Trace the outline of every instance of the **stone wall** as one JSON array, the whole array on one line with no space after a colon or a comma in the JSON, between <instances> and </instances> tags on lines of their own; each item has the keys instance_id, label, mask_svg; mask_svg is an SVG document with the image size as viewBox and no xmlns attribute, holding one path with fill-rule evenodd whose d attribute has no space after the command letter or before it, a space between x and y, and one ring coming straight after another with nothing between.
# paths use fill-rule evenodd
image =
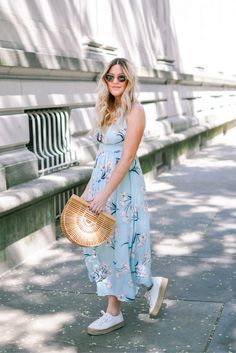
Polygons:
<instances>
[{"instance_id":1,"label":"stone wall","mask_svg":"<svg viewBox=\"0 0 236 353\"><path fill-rule=\"evenodd\" d=\"M120 0L116 1L108 0L60 0L26 1L2 0L0 4L0 252L0 273L23 260L29 255L56 239L56 227L62 207L72 192L80 193L89 177L97 146L93 143L88 133L92 125L94 105L96 100L96 81L106 62L117 55L127 57L135 63L139 82L139 99L145 108L147 119L145 134L138 153L146 176L151 175L170 167L184 156L201 148L217 134L224 133L236 123L236 82L233 63L235 58L230 46L223 42L224 38L211 14L212 9L209 1L182 0L177 2L165 0ZM37 154L31 146L33 132L39 134L37 128L33 131L30 122L30 115L40 116L46 113L45 122L53 111L64 111L68 115L69 147L71 161L62 168L47 168L45 174L40 168ZM221 14L227 38L231 38L232 28L227 27L227 16L236 6L231 0L229 7L222 7L222 1L217 1L214 11L218 18ZM211 41L212 25L225 50L225 61L219 60L218 47ZM196 22L202 41L197 37ZM54 117L47 124L53 124Z\"/></svg>"}]
</instances>

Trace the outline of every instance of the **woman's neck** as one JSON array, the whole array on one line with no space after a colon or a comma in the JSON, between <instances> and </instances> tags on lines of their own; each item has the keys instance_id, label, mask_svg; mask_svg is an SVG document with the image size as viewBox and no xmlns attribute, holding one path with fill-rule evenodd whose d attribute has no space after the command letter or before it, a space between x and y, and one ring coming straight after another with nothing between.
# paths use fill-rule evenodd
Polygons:
<instances>
[{"instance_id":1,"label":"woman's neck","mask_svg":"<svg viewBox=\"0 0 236 353\"><path fill-rule=\"evenodd\" d=\"M115 107L119 106L121 102L121 97L116 97L115 100Z\"/></svg>"}]
</instances>

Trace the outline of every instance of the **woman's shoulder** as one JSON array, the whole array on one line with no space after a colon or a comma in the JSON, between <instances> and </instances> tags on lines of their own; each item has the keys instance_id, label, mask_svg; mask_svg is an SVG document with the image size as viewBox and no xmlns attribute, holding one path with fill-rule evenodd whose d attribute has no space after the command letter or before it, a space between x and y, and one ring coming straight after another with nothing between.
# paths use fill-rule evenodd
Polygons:
<instances>
[{"instance_id":1,"label":"woman's shoulder","mask_svg":"<svg viewBox=\"0 0 236 353\"><path fill-rule=\"evenodd\" d=\"M137 122L137 117L140 120L144 120L145 122L145 111L143 105L139 102L135 102L132 107L130 112L127 116L127 121L132 121L134 118Z\"/></svg>"},{"instance_id":2,"label":"woman's shoulder","mask_svg":"<svg viewBox=\"0 0 236 353\"><path fill-rule=\"evenodd\" d=\"M136 101L133 105L131 111L131 112L135 112L144 113L144 108L142 104L140 102Z\"/></svg>"}]
</instances>

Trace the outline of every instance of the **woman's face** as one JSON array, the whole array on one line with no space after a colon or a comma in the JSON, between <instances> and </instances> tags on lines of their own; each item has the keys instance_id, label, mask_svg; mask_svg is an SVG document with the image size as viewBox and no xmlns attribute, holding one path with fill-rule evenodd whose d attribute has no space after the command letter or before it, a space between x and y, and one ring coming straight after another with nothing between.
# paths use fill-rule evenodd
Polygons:
<instances>
[{"instance_id":1,"label":"woman's face","mask_svg":"<svg viewBox=\"0 0 236 353\"><path fill-rule=\"evenodd\" d=\"M110 94L114 96L116 99L120 99L125 90L126 87L128 82L126 77L121 66L117 64L113 66L112 66L108 72L105 76L105 78Z\"/></svg>"}]
</instances>

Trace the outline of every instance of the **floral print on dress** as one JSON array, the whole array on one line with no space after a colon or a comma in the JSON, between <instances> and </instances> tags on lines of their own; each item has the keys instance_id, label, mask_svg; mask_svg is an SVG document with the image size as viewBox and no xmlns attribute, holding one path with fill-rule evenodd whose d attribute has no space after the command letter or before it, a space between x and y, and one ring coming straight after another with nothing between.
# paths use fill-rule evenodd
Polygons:
<instances>
[{"instance_id":1,"label":"floral print on dress","mask_svg":"<svg viewBox=\"0 0 236 353\"><path fill-rule=\"evenodd\" d=\"M99 264L101 265L96 264L94 267L93 272L93 277L96 282L102 281L103 280L107 278L110 272L110 270L109 266L105 263L103 264Z\"/></svg>"},{"instance_id":2,"label":"floral print on dress","mask_svg":"<svg viewBox=\"0 0 236 353\"><path fill-rule=\"evenodd\" d=\"M124 178L110 197L106 206L106 211L116 217L116 226L112 235L105 244L95 247L89 247L83 248L85 260L90 280L96 282L97 288L97 292L98 296L114 295L121 301L130 301L134 300L138 292L139 287L143 285L149 288L152 284L151 271L151 249L149 216L147 206L145 184L141 168L137 156L136 156ZM112 173L121 158L124 140L127 128L125 118L122 121L109 126L105 132L100 133L100 143L90 181L88 198L92 199L96 193L104 188Z\"/></svg>"},{"instance_id":3,"label":"floral print on dress","mask_svg":"<svg viewBox=\"0 0 236 353\"><path fill-rule=\"evenodd\" d=\"M102 180L106 179L108 180L110 176L113 169L112 166L113 166L112 161L108 161L106 165L104 164L103 164L99 166L100 170L100 177L97 182L101 182Z\"/></svg>"}]
</instances>

